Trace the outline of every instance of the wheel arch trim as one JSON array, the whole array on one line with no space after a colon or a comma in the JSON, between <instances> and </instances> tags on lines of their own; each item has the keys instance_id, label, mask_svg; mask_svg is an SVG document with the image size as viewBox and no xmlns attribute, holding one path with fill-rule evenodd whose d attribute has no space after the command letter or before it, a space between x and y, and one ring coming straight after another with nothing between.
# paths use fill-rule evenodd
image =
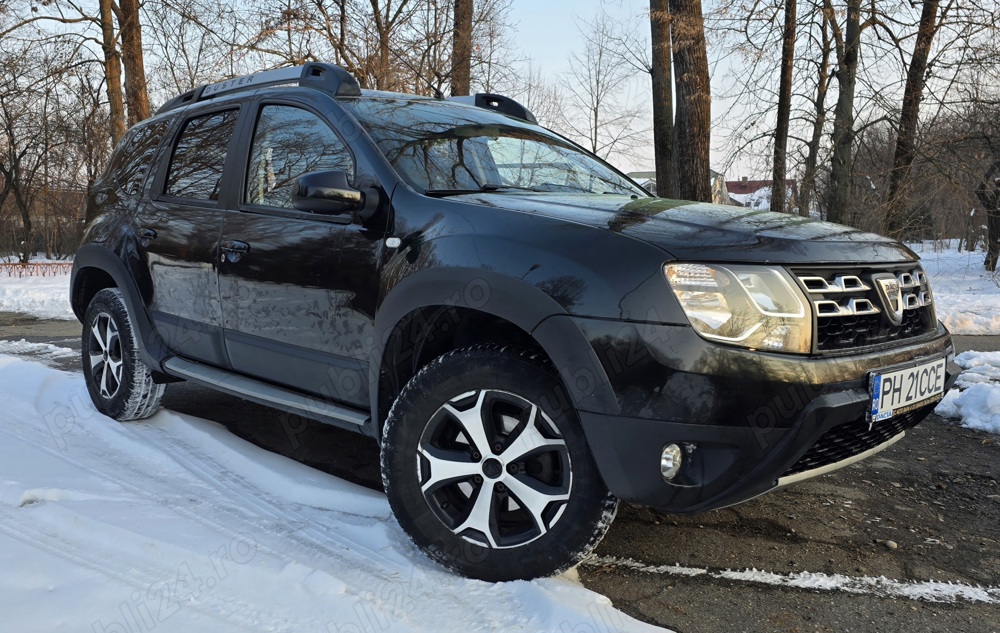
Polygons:
<instances>
[{"instance_id":1,"label":"wheel arch trim","mask_svg":"<svg viewBox=\"0 0 1000 633\"><path fill-rule=\"evenodd\" d=\"M553 363L568 393L571 402L578 409L617 415L620 409L606 373L591 345L567 312L547 294L529 283L492 271L451 267L424 269L408 276L389 292L377 312L369 368L370 401L373 423L380 420L384 412L379 410L380 372L388 345L395 329L408 315L422 308L439 305L465 308L485 313L505 320L520 328L535 340Z\"/></svg>"},{"instance_id":2,"label":"wheel arch trim","mask_svg":"<svg viewBox=\"0 0 1000 633\"><path fill-rule=\"evenodd\" d=\"M77 300L80 289L79 284L86 274L86 269L96 269L110 276L121 292L134 328L141 358L147 366L157 371L161 371L161 362L170 355L154 326L133 276L124 263L115 253L101 246L90 244L81 247L75 256L70 281L70 302L75 315L82 322L87 306L79 305Z\"/></svg>"}]
</instances>

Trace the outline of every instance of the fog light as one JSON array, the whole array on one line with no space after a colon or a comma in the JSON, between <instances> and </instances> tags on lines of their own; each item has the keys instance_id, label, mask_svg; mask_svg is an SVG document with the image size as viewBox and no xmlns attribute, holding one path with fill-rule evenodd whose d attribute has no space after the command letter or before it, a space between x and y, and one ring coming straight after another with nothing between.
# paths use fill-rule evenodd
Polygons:
<instances>
[{"instance_id":1,"label":"fog light","mask_svg":"<svg viewBox=\"0 0 1000 633\"><path fill-rule=\"evenodd\" d=\"M682 464L682 450L680 446L676 444L669 444L663 448L661 455L661 473L664 479L668 481L674 478L678 473Z\"/></svg>"}]
</instances>

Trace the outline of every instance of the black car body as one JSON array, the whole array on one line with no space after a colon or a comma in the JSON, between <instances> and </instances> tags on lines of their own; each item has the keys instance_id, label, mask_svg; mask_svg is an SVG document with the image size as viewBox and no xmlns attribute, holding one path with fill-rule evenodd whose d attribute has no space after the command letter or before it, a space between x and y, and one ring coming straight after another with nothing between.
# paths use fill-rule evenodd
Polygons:
<instances>
[{"instance_id":1,"label":"black car body","mask_svg":"<svg viewBox=\"0 0 1000 633\"><path fill-rule=\"evenodd\" d=\"M848 464L891 444L927 415L957 376L950 336L936 318L930 289L914 252L887 238L795 216L653 198L605 164L594 168L611 193L564 184L433 188L433 164L443 129L460 156L450 168L474 171L474 142L548 134L527 120L531 114L499 97L480 98L481 107L410 96L360 91L351 77L333 65L313 64L199 88L178 98L129 132L87 200L90 221L73 269L71 301L82 322L99 291L118 288L135 334L137 358L148 368L150 385L188 380L380 438L394 403L422 370L455 350L518 348L554 371L553 410L562 407L575 413L602 482L616 498L679 514L736 504L782 485ZM748 302L772 333L738 340L712 328L713 316L733 302ZM329 136L319 169L286 174L272 162L298 148ZM466 573L498 579L547 573L564 567L563 561L515 572L484 572L490 563L467 567L414 537L432 556ZM912 381L918 393L895 411L878 412L882 381ZM407 173L399 157L423 153L423 172ZM464 541L497 550L504 527L491 536ZM84 352L85 367L92 371L102 348L99 340ZM111 389L96 385L98 407ZM771 306L771 291L792 307ZM462 522L436 507L445 524ZM563 427L543 436L563 437Z\"/></svg>"}]
</instances>

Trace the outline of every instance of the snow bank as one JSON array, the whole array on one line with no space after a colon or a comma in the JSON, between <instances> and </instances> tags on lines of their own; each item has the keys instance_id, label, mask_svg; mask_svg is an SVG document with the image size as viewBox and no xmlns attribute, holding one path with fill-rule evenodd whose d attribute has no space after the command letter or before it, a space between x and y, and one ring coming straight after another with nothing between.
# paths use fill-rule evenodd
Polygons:
<instances>
[{"instance_id":1,"label":"snow bank","mask_svg":"<svg viewBox=\"0 0 1000 633\"><path fill-rule=\"evenodd\" d=\"M95 412L79 376L0 354L0 538L0 605L5 629L21 633L73 630L108 632L165 630L221 633L255 631L354 633L365 631L425 631L439 633L477 631L575 632L660 631L617 612L608 600L563 578L496 584L461 579L434 566L415 549L392 518L384 496L262 450L201 419L163 412L142 423L119 424Z\"/></svg>"},{"instance_id":2,"label":"snow bank","mask_svg":"<svg viewBox=\"0 0 1000 633\"><path fill-rule=\"evenodd\" d=\"M921 258L924 267L930 279L935 301L937 316L954 334L973 335L1000 335L1000 276L991 276L984 268L984 252L957 252L957 242L951 241L947 249L935 253L932 242L909 245Z\"/></svg>"},{"instance_id":3,"label":"snow bank","mask_svg":"<svg viewBox=\"0 0 1000 633\"><path fill-rule=\"evenodd\" d=\"M959 419L964 427L1000 434L1000 352L982 352L970 351L958 355L954 361L964 369L954 388L949 392L935 410L938 415L948 418Z\"/></svg>"},{"instance_id":4,"label":"snow bank","mask_svg":"<svg viewBox=\"0 0 1000 633\"><path fill-rule=\"evenodd\" d=\"M18 312L46 319L71 320L75 318L69 303L69 288L70 274L41 277L10 277L0 274L0 311Z\"/></svg>"}]
</instances>

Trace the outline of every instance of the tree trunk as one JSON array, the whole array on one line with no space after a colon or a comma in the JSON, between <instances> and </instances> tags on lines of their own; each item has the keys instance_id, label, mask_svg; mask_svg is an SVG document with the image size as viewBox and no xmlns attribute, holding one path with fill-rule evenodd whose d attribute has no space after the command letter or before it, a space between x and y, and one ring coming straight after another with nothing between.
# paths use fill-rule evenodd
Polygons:
<instances>
[{"instance_id":1,"label":"tree trunk","mask_svg":"<svg viewBox=\"0 0 1000 633\"><path fill-rule=\"evenodd\" d=\"M889 235L899 240L908 229L929 227L916 225L927 223L915 217L907 207L902 191L915 157L915 143L920 107L926 82L926 73L931 46L940 25L937 21L939 0L924 0L917 36L906 80L892 171L890 177L886 228Z\"/></svg>"},{"instance_id":2,"label":"tree trunk","mask_svg":"<svg viewBox=\"0 0 1000 633\"><path fill-rule=\"evenodd\" d=\"M33 226L30 214L30 207L19 185L15 183L12 189L14 201L20 215L23 227L23 242L20 255L20 263L28 263L33 253L34 235ZM19 168L15 172L15 178L20 179Z\"/></svg>"},{"instance_id":3,"label":"tree trunk","mask_svg":"<svg viewBox=\"0 0 1000 633\"><path fill-rule=\"evenodd\" d=\"M339 18L339 40L337 46L337 52L341 65L345 65L347 58L347 44L346 40L347 36L347 11L346 4L347 0L339 0L340 15Z\"/></svg>"},{"instance_id":4,"label":"tree trunk","mask_svg":"<svg viewBox=\"0 0 1000 633\"><path fill-rule=\"evenodd\" d=\"M842 223L850 222L850 213L852 192L853 150L855 135L854 125L855 119L854 106L861 31L860 22L861 0L847 0L847 20L842 45L838 46L838 67L835 73L838 83L839 89L834 121L832 166L828 210L828 221ZM826 17L830 20L837 20L834 13L831 9Z\"/></svg>"},{"instance_id":5,"label":"tree trunk","mask_svg":"<svg viewBox=\"0 0 1000 633\"><path fill-rule=\"evenodd\" d=\"M125 117L122 90L121 65L120 56L115 41L114 17L111 0L99 0L100 20L102 35L103 62L105 71L106 89L109 102L111 139L113 146L117 144L124 134L125 130Z\"/></svg>"},{"instance_id":6,"label":"tree trunk","mask_svg":"<svg viewBox=\"0 0 1000 633\"><path fill-rule=\"evenodd\" d=\"M470 94L471 86L472 42L473 16L473 0L454 0L454 33L451 66L451 96L465 96Z\"/></svg>"},{"instance_id":7,"label":"tree trunk","mask_svg":"<svg viewBox=\"0 0 1000 633\"><path fill-rule=\"evenodd\" d=\"M812 195L815 188L819 150L821 146L823 130L826 122L826 108L825 103L830 81L830 72L829 63L832 50L832 44L827 24L824 19L821 24L822 46L821 58L818 64L818 75L816 95L814 102L815 117L811 136L807 146L807 151L799 197L800 209L800 216L809 217Z\"/></svg>"},{"instance_id":8,"label":"tree trunk","mask_svg":"<svg viewBox=\"0 0 1000 633\"><path fill-rule=\"evenodd\" d=\"M669 0L671 16L672 37L676 92L675 145L679 197L690 200L711 202L711 176L709 162L711 138L711 97L705 35L701 0Z\"/></svg>"},{"instance_id":9,"label":"tree trunk","mask_svg":"<svg viewBox=\"0 0 1000 633\"><path fill-rule=\"evenodd\" d=\"M121 39L121 49L124 75L125 98L127 106L128 127L149 117L150 110L144 66L141 29L138 0L119 0L119 28Z\"/></svg>"},{"instance_id":10,"label":"tree trunk","mask_svg":"<svg viewBox=\"0 0 1000 633\"><path fill-rule=\"evenodd\" d=\"M673 138L674 134L673 89L669 0L650 0L650 21L652 48L651 73L653 111L653 128L656 183L656 192L659 197L670 198L675 196L675 175Z\"/></svg>"},{"instance_id":11,"label":"tree trunk","mask_svg":"<svg viewBox=\"0 0 1000 633\"><path fill-rule=\"evenodd\" d=\"M370 0L374 21L377 55L376 67L371 69L374 79L374 88L381 90L394 90L398 89L390 68L390 45L389 40L391 27L389 23L391 19L391 4L385 7L385 15L382 14L383 8L378 0Z\"/></svg>"},{"instance_id":12,"label":"tree trunk","mask_svg":"<svg viewBox=\"0 0 1000 633\"><path fill-rule=\"evenodd\" d=\"M988 212L988 221L987 254L985 261L986 270L990 272L996 272L998 267L998 261L1000 261L1000 208L995 207Z\"/></svg>"},{"instance_id":13,"label":"tree trunk","mask_svg":"<svg viewBox=\"0 0 1000 633\"><path fill-rule=\"evenodd\" d=\"M774 145L773 181L770 207L772 211L785 212L787 203L785 182L787 178L786 157L792 94L792 79L796 36L797 0L786 0L784 21L781 72L779 87L778 103Z\"/></svg>"},{"instance_id":14,"label":"tree trunk","mask_svg":"<svg viewBox=\"0 0 1000 633\"><path fill-rule=\"evenodd\" d=\"M987 254L985 261L985 267L988 272L995 272L1000 258L1000 159L995 159L985 174L976 192L977 196L982 204L987 216L987 233L985 241Z\"/></svg>"}]
</instances>

